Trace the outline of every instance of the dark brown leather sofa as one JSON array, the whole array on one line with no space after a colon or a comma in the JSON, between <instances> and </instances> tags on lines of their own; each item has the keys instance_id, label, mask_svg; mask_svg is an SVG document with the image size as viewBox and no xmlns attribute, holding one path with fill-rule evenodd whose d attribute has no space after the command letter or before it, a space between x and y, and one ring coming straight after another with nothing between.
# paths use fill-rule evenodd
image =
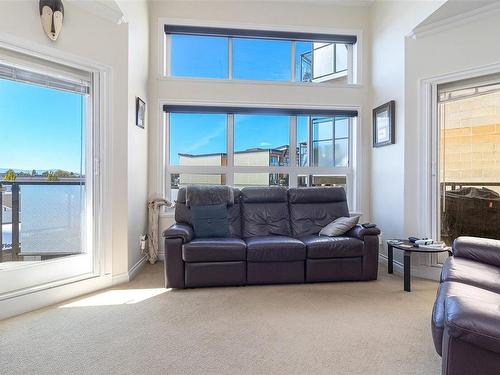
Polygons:
<instances>
[{"instance_id":1,"label":"dark brown leather sofa","mask_svg":"<svg viewBox=\"0 0 500 375\"><path fill-rule=\"evenodd\" d=\"M164 232L165 242L165 275L167 288L190 288L194 287L267 284L359 280L373 280L377 278L379 228L364 228L358 225L342 237L319 237L318 232L326 225L338 217L349 216L345 192L341 187L312 188L251 187L240 190L234 189L235 203L227 207L231 238L195 238L191 223L190 209L186 205L186 189L179 190L175 211L176 223Z\"/></svg>"},{"instance_id":2,"label":"dark brown leather sofa","mask_svg":"<svg viewBox=\"0 0 500 375\"><path fill-rule=\"evenodd\" d=\"M432 334L436 350L442 357L442 374L450 375L469 374L500 374L500 241L473 237L458 237L453 244L453 257L448 258L443 266L440 284L432 315Z\"/></svg>"}]
</instances>

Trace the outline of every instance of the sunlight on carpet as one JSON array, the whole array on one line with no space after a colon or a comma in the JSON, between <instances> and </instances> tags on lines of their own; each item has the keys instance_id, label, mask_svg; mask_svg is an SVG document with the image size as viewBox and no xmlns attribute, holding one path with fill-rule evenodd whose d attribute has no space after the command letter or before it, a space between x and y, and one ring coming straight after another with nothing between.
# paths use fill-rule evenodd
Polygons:
<instances>
[{"instance_id":1,"label":"sunlight on carpet","mask_svg":"<svg viewBox=\"0 0 500 375\"><path fill-rule=\"evenodd\" d=\"M139 303L167 292L168 290L164 288L154 288L150 289L134 289L110 290L63 305L59 306L59 308L89 307L94 306L101 306L124 305Z\"/></svg>"}]
</instances>

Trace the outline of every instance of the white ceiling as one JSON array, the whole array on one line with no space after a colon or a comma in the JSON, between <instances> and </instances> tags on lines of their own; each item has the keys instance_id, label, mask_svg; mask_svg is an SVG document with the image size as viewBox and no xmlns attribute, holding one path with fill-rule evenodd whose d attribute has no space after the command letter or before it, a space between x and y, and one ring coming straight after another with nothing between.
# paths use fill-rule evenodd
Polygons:
<instances>
[{"instance_id":1,"label":"white ceiling","mask_svg":"<svg viewBox=\"0 0 500 375\"><path fill-rule=\"evenodd\" d=\"M487 6L498 3L498 0L449 0L445 3L432 14L417 26L416 29L428 26L434 24L439 23L448 19L456 17L466 13L473 12Z\"/></svg>"},{"instance_id":2,"label":"white ceiling","mask_svg":"<svg viewBox=\"0 0 500 375\"><path fill-rule=\"evenodd\" d=\"M65 0L70 3L75 5L83 9L88 12L112 22L119 24L125 21L123 14L120 8L115 0Z\"/></svg>"},{"instance_id":3,"label":"white ceiling","mask_svg":"<svg viewBox=\"0 0 500 375\"><path fill-rule=\"evenodd\" d=\"M370 6L377 0L260 0L270 2L301 3L314 4L325 5L330 5L353 6Z\"/></svg>"}]
</instances>

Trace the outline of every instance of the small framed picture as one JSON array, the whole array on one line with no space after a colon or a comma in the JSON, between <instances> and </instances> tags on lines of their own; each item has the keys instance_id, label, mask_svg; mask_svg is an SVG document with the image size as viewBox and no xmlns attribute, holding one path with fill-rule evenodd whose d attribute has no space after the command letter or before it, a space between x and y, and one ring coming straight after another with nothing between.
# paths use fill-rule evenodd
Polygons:
<instances>
[{"instance_id":1,"label":"small framed picture","mask_svg":"<svg viewBox=\"0 0 500 375\"><path fill-rule=\"evenodd\" d=\"M391 101L378 107L373 110L373 147L379 147L389 145L395 143L395 101Z\"/></svg>"},{"instance_id":2,"label":"small framed picture","mask_svg":"<svg viewBox=\"0 0 500 375\"><path fill-rule=\"evenodd\" d=\"M136 126L137 126L143 129L145 128L145 118L146 106L145 102L138 97L136 99Z\"/></svg>"}]
</instances>

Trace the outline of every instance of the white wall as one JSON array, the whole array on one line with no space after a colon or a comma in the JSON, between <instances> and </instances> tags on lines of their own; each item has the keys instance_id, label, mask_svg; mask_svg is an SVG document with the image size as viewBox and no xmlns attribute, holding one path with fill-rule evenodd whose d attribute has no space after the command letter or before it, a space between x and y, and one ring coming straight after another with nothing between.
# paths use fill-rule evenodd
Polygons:
<instances>
[{"instance_id":1,"label":"white wall","mask_svg":"<svg viewBox=\"0 0 500 375\"><path fill-rule=\"evenodd\" d=\"M241 105L308 106L363 106L361 115L363 148L369 146L370 122L370 112L367 108L368 104L368 86L369 78L367 44L369 17L369 8L361 6L343 6L325 3L252 1L244 2L212 1L168 1L152 1L150 9L151 25L150 95L152 104L150 114L150 161L149 165L150 177L150 196L161 196L161 152L160 127L164 125L159 103L164 101L187 102L211 101L218 103ZM327 84L321 85L300 86L289 83L259 83L231 81L208 81L200 80L161 78L159 66L161 50L160 30L162 17L171 19L191 21L198 25L208 25L270 28L312 30L331 32L348 30L361 32L362 56L362 63L361 85L350 87L336 87ZM359 177L365 187L368 181L367 153L361 151L359 163ZM365 188L358 210L367 214L369 209L368 196L370 188ZM172 220L163 219L162 228L171 223Z\"/></svg>"},{"instance_id":2,"label":"white wall","mask_svg":"<svg viewBox=\"0 0 500 375\"><path fill-rule=\"evenodd\" d=\"M385 147L371 148L371 213L372 221L378 224L382 230L384 239L393 238L404 238L410 234L405 229L405 215L410 213L405 206L405 163L406 131L408 127L405 123L405 36L410 33L412 29L441 5L442 1L425 2L417 1L376 1L371 8L372 34L371 53L371 70L372 74L371 107L374 108L391 100L396 100L396 143Z\"/></svg>"},{"instance_id":3,"label":"white wall","mask_svg":"<svg viewBox=\"0 0 500 375\"><path fill-rule=\"evenodd\" d=\"M141 259L140 252L140 236L147 233L147 209L148 187L148 139L149 125L146 117L145 130L136 126L136 97L140 97L146 104L147 110L149 103L148 97L149 61L149 16L147 0L119 0L118 4L124 14L128 27L128 104L128 165L127 169L128 177L128 197L127 201L128 207L128 271Z\"/></svg>"},{"instance_id":4,"label":"white wall","mask_svg":"<svg viewBox=\"0 0 500 375\"><path fill-rule=\"evenodd\" d=\"M487 66L491 64L500 64L500 45L497 40L500 33L500 7L495 8L489 8L485 12L473 17L469 16L464 21L440 30L436 30L427 34L417 35L416 39L408 38L406 42L405 88L406 100L405 168L406 214L405 227L408 232L415 233L419 230L421 216L410 214L417 211L421 201L413 198L420 197L418 175L411 171L418 171L420 158L418 141L422 135L422 122L419 111L420 92L419 84L420 80L432 78L445 74L455 73ZM445 5L453 6L453 3Z\"/></svg>"}]
</instances>

